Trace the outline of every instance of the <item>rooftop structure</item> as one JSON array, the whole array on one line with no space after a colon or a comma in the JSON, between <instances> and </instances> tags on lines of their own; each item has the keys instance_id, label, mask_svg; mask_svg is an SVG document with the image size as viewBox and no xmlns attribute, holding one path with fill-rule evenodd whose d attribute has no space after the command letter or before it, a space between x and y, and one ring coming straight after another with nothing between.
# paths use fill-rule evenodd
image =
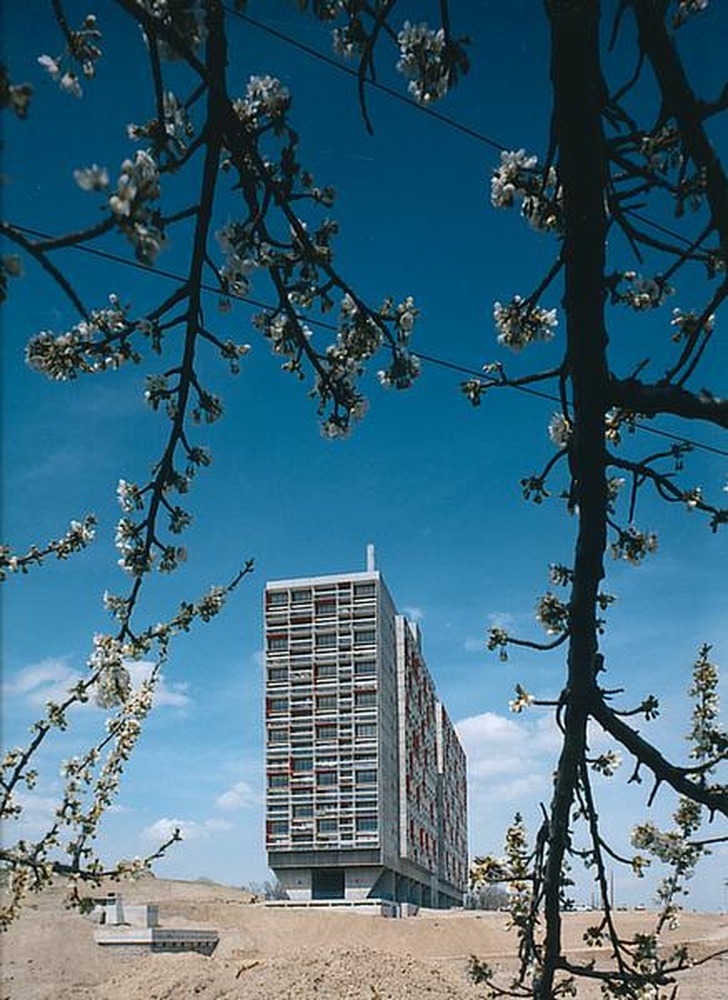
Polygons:
<instances>
[{"instance_id":1,"label":"rooftop structure","mask_svg":"<svg viewBox=\"0 0 728 1000\"><path fill-rule=\"evenodd\" d=\"M419 628L399 614L368 546L366 571L268 582L265 591L266 679L266 842L269 863L292 901L380 899L439 907L461 905L467 877L466 760L454 729L436 692L422 653Z\"/></svg>"}]
</instances>

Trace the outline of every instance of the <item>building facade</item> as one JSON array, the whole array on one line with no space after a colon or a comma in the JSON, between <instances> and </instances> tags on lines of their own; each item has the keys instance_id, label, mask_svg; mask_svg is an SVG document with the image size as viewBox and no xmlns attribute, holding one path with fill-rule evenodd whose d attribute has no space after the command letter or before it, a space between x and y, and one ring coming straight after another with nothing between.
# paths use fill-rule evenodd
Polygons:
<instances>
[{"instance_id":1,"label":"building facade","mask_svg":"<svg viewBox=\"0 0 728 1000\"><path fill-rule=\"evenodd\" d=\"M347 900L384 899L438 907L461 904L467 878L466 759L444 706L438 700L422 654L419 629L398 612L369 549L366 572L269 582L265 590L266 845L269 863L291 900L343 899Z\"/></svg>"}]
</instances>

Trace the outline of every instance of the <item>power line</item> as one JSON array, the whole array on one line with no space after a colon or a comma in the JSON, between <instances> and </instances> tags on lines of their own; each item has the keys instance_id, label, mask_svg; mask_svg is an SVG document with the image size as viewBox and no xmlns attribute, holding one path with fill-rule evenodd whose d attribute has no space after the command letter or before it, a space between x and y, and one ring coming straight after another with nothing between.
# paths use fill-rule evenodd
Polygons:
<instances>
[{"instance_id":1,"label":"power line","mask_svg":"<svg viewBox=\"0 0 728 1000\"><path fill-rule=\"evenodd\" d=\"M463 123L452 117L429 106L418 104L404 95L400 91L367 77L366 86L383 94L416 112L424 114L465 135L502 152L512 148L476 129ZM313 47L304 43L281 31L233 8L224 7L229 14L264 32L320 62L358 81L359 75L357 71ZM682 235L631 208L627 213L642 223L671 238L685 245L690 245L691 241Z\"/></svg>"},{"instance_id":2,"label":"power line","mask_svg":"<svg viewBox=\"0 0 728 1000\"><path fill-rule=\"evenodd\" d=\"M153 267L86 244L68 247L83 253L175 282L181 285L186 282L186 278L174 272ZM728 451L720 448L660 429L639 421L635 421L635 426L644 431L671 441L689 444L692 448L728 458ZM412 351L413 355L425 363L474 378L483 379L483 371L420 352ZM561 398L555 394L545 392L526 385L514 385L508 387L524 394L561 404ZM266 309L273 309L274 305L248 296L244 296L232 293L228 297L257 308ZM339 329L336 325L326 321L306 316L304 321L309 325L336 333ZM33 228L19 225L13 227L21 232L39 239L48 240L54 239L51 235ZM221 289L201 281L200 288L212 294L221 295ZM493 387L497 387L498 383L492 382Z\"/></svg>"},{"instance_id":3,"label":"power line","mask_svg":"<svg viewBox=\"0 0 728 1000\"><path fill-rule=\"evenodd\" d=\"M375 80L367 79L366 84L369 88L383 93L402 104L419 111L435 119L464 134L500 151L504 151L508 148L498 141L471 127L462 123L451 117L428 106L418 105L399 91ZM241 20L342 73L358 80L358 72L350 67L343 64L332 57L240 11L226 6L227 12Z\"/></svg>"}]
</instances>

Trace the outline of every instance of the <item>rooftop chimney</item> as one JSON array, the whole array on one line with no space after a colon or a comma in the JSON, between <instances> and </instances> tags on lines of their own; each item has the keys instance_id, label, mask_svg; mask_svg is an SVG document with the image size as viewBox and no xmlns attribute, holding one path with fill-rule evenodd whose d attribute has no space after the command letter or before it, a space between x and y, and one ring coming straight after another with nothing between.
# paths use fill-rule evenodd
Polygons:
<instances>
[{"instance_id":1,"label":"rooftop chimney","mask_svg":"<svg viewBox=\"0 0 728 1000\"><path fill-rule=\"evenodd\" d=\"M374 572L376 568L375 561L375 546L371 543L366 546L366 568L367 572Z\"/></svg>"}]
</instances>

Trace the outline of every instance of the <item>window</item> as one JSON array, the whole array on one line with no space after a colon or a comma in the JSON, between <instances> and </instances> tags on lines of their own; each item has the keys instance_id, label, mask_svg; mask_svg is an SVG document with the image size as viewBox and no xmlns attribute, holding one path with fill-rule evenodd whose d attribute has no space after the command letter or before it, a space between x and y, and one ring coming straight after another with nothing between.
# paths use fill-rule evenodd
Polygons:
<instances>
[{"instance_id":1,"label":"window","mask_svg":"<svg viewBox=\"0 0 728 1000\"><path fill-rule=\"evenodd\" d=\"M355 691L355 707L372 707L376 705L377 698L376 691L372 690L368 690L364 691Z\"/></svg>"},{"instance_id":2,"label":"window","mask_svg":"<svg viewBox=\"0 0 728 1000\"><path fill-rule=\"evenodd\" d=\"M332 833L337 832L338 824L336 819L326 818L318 821L317 828L319 833Z\"/></svg>"},{"instance_id":3,"label":"window","mask_svg":"<svg viewBox=\"0 0 728 1000\"><path fill-rule=\"evenodd\" d=\"M269 650L285 650L288 646L288 635L268 635L267 641Z\"/></svg>"},{"instance_id":4,"label":"window","mask_svg":"<svg viewBox=\"0 0 728 1000\"><path fill-rule=\"evenodd\" d=\"M337 776L336 771L332 770L327 771L319 771L316 776L316 780L317 786L329 786L337 784Z\"/></svg>"},{"instance_id":5,"label":"window","mask_svg":"<svg viewBox=\"0 0 728 1000\"><path fill-rule=\"evenodd\" d=\"M287 740L287 730L284 728L272 728L268 730L268 739L269 743L285 743Z\"/></svg>"},{"instance_id":6,"label":"window","mask_svg":"<svg viewBox=\"0 0 728 1000\"><path fill-rule=\"evenodd\" d=\"M375 784L377 781L377 769L362 769L356 771L356 779L358 784Z\"/></svg>"},{"instance_id":7,"label":"window","mask_svg":"<svg viewBox=\"0 0 728 1000\"><path fill-rule=\"evenodd\" d=\"M356 824L357 832L377 832L378 824L376 815L372 815L370 816L363 816L357 817Z\"/></svg>"},{"instance_id":8,"label":"window","mask_svg":"<svg viewBox=\"0 0 728 1000\"><path fill-rule=\"evenodd\" d=\"M309 804L302 804L293 806L293 816L298 819L305 818L309 818L313 816L313 806Z\"/></svg>"},{"instance_id":9,"label":"window","mask_svg":"<svg viewBox=\"0 0 728 1000\"><path fill-rule=\"evenodd\" d=\"M335 694L327 694L325 695L318 695L316 698L316 707L318 711L331 711L336 709L337 701Z\"/></svg>"},{"instance_id":10,"label":"window","mask_svg":"<svg viewBox=\"0 0 728 1000\"><path fill-rule=\"evenodd\" d=\"M368 582L366 583L359 583L354 585L354 593L355 597L373 596L375 593L375 582Z\"/></svg>"},{"instance_id":11,"label":"window","mask_svg":"<svg viewBox=\"0 0 728 1000\"><path fill-rule=\"evenodd\" d=\"M375 642L375 630L357 630L354 636L355 645L359 646L364 645L373 645Z\"/></svg>"},{"instance_id":12,"label":"window","mask_svg":"<svg viewBox=\"0 0 728 1000\"><path fill-rule=\"evenodd\" d=\"M377 727L376 723L357 723L355 727L355 736L360 739L372 739L377 737Z\"/></svg>"},{"instance_id":13,"label":"window","mask_svg":"<svg viewBox=\"0 0 728 1000\"><path fill-rule=\"evenodd\" d=\"M292 771L295 773L309 772L313 770L313 760L309 757L302 757L300 758L294 758L292 762Z\"/></svg>"},{"instance_id":14,"label":"window","mask_svg":"<svg viewBox=\"0 0 728 1000\"><path fill-rule=\"evenodd\" d=\"M316 677L321 679L326 678L336 677L337 673L337 668L336 663L332 662L333 663L321 663L316 665L315 669Z\"/></svg>"},{"instance_id":15,"label":"window","mask_svg":"<svg viewBox=\"0 0 728 1000\"><path fill-rule=\"evenodd\" d=\"M337 726L334 724L318 725L317 727L316 734L318 739L323 740L329 740L336 739L337 735Z\"/></svg>"},{"instance_id":16,"label":"window","mask_svg":"<svg viewBox=\"0 0 728 1000\"><path fill-rule=\"evenodd\" d=\"M364 676L376 674L376 662L373 660L363 660L355 662L354 671L357 676Z\"/></svg>"},{"instance_id":17,"label":"window","mask_svg":"<svg viewBox=\"0 0 728 1000\"><path fill-rule=\"evenodd\" d=\"M268 710L272 713L277 713L286 712L288 708L288 702L287 698L270 698L268 701Z\"/></svg>"},{"instance_id":18,"label":"window","mask_svg":"<svg viewBox=\"0 0 728 1000\"><path fill-rule=\"evenodd\" d=\"M336 646L336 633L324 633L316 635L316 648L332 648Z\"/></svg>"},{"instance_id":19,"label":"window","mask_svg":"<svg viewBox=\"0 0 728 1000\"><path fill-rule=\"evenodd\" d=\"M268 680L272 682L279 681L286 681L288 672L286 666L275 666L268 669Z\"/></svg>"},{"instance_id":20,"label":"window","mask_svg":"<svg viewBox=\"0 0 728 1000\"><path fill-rule=\"evenodd\" d=\"M278 773L268 774L268 788L288 788L288 775Z\"/></svg>"},{"instance_id":21,"label":"window","mask_svg":"<svg viewBox=\"0 0 728 1000\"><path fill-rule=\"evenodd\" d=\"M293 603L304 603L311 600L311 589L297 589L292 591L291 598Z\"/></svg>"},{"instance_id":22,"label":"window","mask_svg":"<svg viewBox=\"0 0 728 1000\"><path fill-rule=\"evenodd\" d=\"M334 615L336 608L336 602L335 598L320 598L316 600L316 613L322 615Z\"/></svg>"},{"instance_id":23,"label":"window","mask_svg":"<svg viewBox=\"0 0 728 1000\"><path fill-rule=\"evenodd\" d=\"M267 604L269 607L286 605L288 602L288 595L286 591L280 590L282 591L269 591L267 595Z\"/></svg>"},{"instance_id":24,"label":"window","mask_svg":"<svg viewBox=\"0 0 728 1000\"><path fill-rule=\"evenodd\" d=\"M288 833L288 822L284 820L277 820L269 823L269 830L272 835L284 835Z\"/></svg>"}]
</instances>

